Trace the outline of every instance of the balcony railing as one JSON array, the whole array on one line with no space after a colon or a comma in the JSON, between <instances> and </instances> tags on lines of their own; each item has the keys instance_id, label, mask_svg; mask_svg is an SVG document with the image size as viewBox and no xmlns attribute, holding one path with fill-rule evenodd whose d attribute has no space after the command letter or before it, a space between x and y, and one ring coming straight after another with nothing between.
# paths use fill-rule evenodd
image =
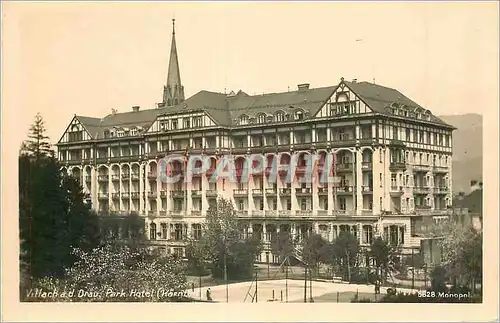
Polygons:
<instances>
[{"instance_id":1,"label":"balcony railing","mask_svg":"<svg viewBox=\"0 0 500 323\"><path fill-rule=\"evenodd\" d=\"M118 199L120 197L120 193L118 192L116 193L112 193L112 198L114 199Z\"/></svg>"},{"instance_id":2,"label":"balcony railing","mask_svg":"<svg viewBox=\"0 0 500 323\"><path fill-rule=\"evenodd\" d=\"M171 217L176 218L183 217L185 213L185 211L183 210L172 210L168 212Z\"/></svg>"},{"instance_id":3,"label":"balcony railing","mask_svg":"<svg viewBox=\"0 0 500 323\"><path fill-rule=\"evenodd\" d=\"M297 216L311 216L312 214L312 210L296 210L296 212L295 212Z\"/></svg>"},{"instance_id":4,"label":"balcony railing","mask_svg":"<svg viewBox=\"0 0 500 323\"><path fill-rule=\"evenodd\" d=\"M352 171L353 167L353 164L351 163L339 163L335 165L335 168L338 173L339 172Z\"/></svg>"},{"instance_id":5,"label":"balcony railing","mask_svg":"<svg viewBox=\"0 0 500 323\"><path fill-rule=\"evenodd\" d=\"M202 190L201 190L195 189L197 190L191 190L191 196L194 197L200 197L202 194Z\"/></svg>"},{"instance_id":6,"label":"balcony railing","mask_svg":"<svg viewBox=\"0 0 500 323\"><path fill-rule=\"evenodd\" d=\"M430 171L431 167L430 165L416 164L414 165L413 166L413 170L417 172L426 172Z\"/></svg>"},{"instance_id":7,"label":"balcony railing","mask_svg":"<svg viewBox=\"0 0 500 323\"><path fill-rule=\"evenodd\" d=\"M266 210L265 212L265 216L268 217L273 217L277 215L277 210Z\"/></svg>"},{"instance_id":8,"label":"balcony railing","mask_svg":"<svg viewBox=\"0 0 500 323\"><path fill-rule=\"evenodd\" d=\"M413 188L413 193L416 194L429 194L430 192L430 187L421 186L417 186Z\"/></svg>"},{"instance_id":9,"label":"balcony railing","mask_svg":"<svg viewBox=\"0 0 500 323\"><path fill-rule=\"evenodd\" d=\"M184 198L185 194L185 191L181 190L172 190L171 192L170 190L171 197L174 198Z\"/></svg>"},{"instance_id":10,"label":"balcony railing","mask_svg":"<svg viewBox=\"0 0 500 323\"><path fill-rule=\"evenodd\" d=\"M328 194L328 187L318 187L318 194L320 195L324 195Z\"/></svg>"},{"instance_id":11,"label":"balcony railing","mask_svg":"<svg viewBox=\"0 0 500 323\"><path fill-rule=\"evenodd\" d=\"M159 213L160 216L166 216L167 215L167 211L165 210L160 210Z\"/></svg>"},{"instance_id":12,"label":"balcony railing","mask_svg":"<svg viewBox=\"0 0 500 323\"><path fill-rule=\"evenodd\" d=\"M136 174L132 173L131 178L131 179L135 181L140 179L140 178L139 174Z\"/></svg>"},{"instance_id":13,"label":"balcony railing","mask_svg":"<svg viewBox=\"0 0 500 323\"><path fill-rule=\"evenodd\" d=\"M252 192L253 196L258 196L263 195L263 190L261 189L252 189Z\"/></svg>"},{"instance_id":14,"label":"balcony railing","mask_svg":"<svg viewBox=\"0 0 500 323\"><path fill-rule=\"evenodd\" d=\"M87 182L91 182L92 178L92 176L88 175L85 176L85 181Z\"/></svg>"},{"instance_id":15,"label":"balcony railing","mask_svg":"<svg viewBox=\"0 0 500 323\"><path fill-rule=\"evenodd\" d=\"M130 177L130 173L122 173L121 176L122 179L129 179Z\"/></svg>"},{"instance_id":16,"label":"balcony railing","mask_svg":"<svg viewBox=\"0 0 500 323\"><path fill-rule=\"evenodd\" d=\"M156 198L157 196L157 192L155 191L148 191L148 198Z\"/></svg>"},{"instance_id":17,"label":"balcony railing","mask_svg":"<svg viewBox=\"0 0 500 323\"><path fill-rule=\"evenodd\" d=\"M446 166L433 166L433 171L436 173L445 173L449 172L449 168Z\"/></svg>"},{"instance_id":18,"label":"balcony railing","mask_svg":"<svg viewBox=\"0 0 500 323\"><path fill-rule=\"evenodd\" d=\"M448 191L448 187L434 187L433 190L435 194L447 194L449 190Z\"/></svg>"},{"instance_id":19,"label":"balcony railing","mask_svg":"<svg viewBox=\"0 0 500 323\"><path fill-rule=\"evenodd\" d=\"M236 196L243 196L241 195L247 196L248 194L248 189L234 189L233 191L233 195Z\"/></svg>"},{"instance_id":20,"label":"balcony railing","mask_svg":"<svg viewBox=\"0 0 500 323\"><path fill-rule=\"evenodd\" d=\"M363 185L362 188L362 192L366 194L367 193L372 193L373 191L373 186L367 185Z\"/></svg>"},{"instance_id":21,"label":"balcony railing","mask_svg":"<svg viewBox=\"0 0 500 323\"><path fill-rule=\"evenodd\" d=\"M194 216L201 216L201 210L191 210L191 215Z\"/></svg>"},{"instance_id":22,"label":"balcony railing","mask_svg":"<svg viewBox=\"0 0 500 323\"><path fill-rule=\"evenodd\" d=\"M275 194L273 195L277 194L277 189L275 188L267 188L265 189L266 195L271 195Z\"/></svg>"},{"instance_id":23,"label":"balcony railing","mask_svg":"<svg viewBox=\"0 0 500 323\"><path fill-rule=\"evenodd\" d=\"M120 179L120 175L112 175L112 181L118 181Z\"/></svg>"},{"instance_id":24,"label":"balcony railing","mask_svg":"<svg viewBox=\"0 0 500 323\"><path fill-rule=\"evenodd\" d=\"M264 216L264 211L260 210L253 210L252 212L252 216L255 217L260 217Z\"/></svg>"},{"instance_id":25,"label":"balcony railing","mask_svg":"<svg viewBox=\"0 0 500 323\"><path fill-rule=\"evenodd\" d=\"M153 180L157 179L157 173L155 172L148 172L148 176L147 174L148 179Z\"/></svg>"},{"instance_id":26,"label":"balcony railing","mask_svg":"<svg viewBox=\"0 0 500 323\"><path fill-rule=\"evenodd\" d=\"M290 195L291 193L291 188L281 188L279 189L280 195Z\"/></svg>"},{"instance_id":27,"label":"balcony railing","mask_svg":"<svg viewBox=\"0 0 500 323\"><path fill-rule=\"evenodd\" d=\"M362 164L362 170L368 170L372 169L372 161L363 161Z\"/></svg>"},{"instance_id":28,"label":"balcony railing","mask_svg":"<svg viewBox=\"0 0 500 323\"><path fill-rule=\"evenodd\" d=\"M128 192L122 192L121 194L122 198L129 198L130 197L130 193Z\"/></svg>"},{"instance_id":29,"label":"balcony railing","mask_svg":"<svg viewBox=\"0 0 500 323\"><path fill-rule=\"evenodd\" d=\"M140 192L132 192L130 193L132 198L135 199L139 198L140 196Z\"/></svg>"},{"instance_id":30,"label":"balcony railing","mask_svg":"<svg viewBox=\"0 0 500 323\"><path fill-rule=\"evenodd\" d=\"M318 217L319 216L327 216L328 214L328 210L317 210Z\"/></svg>"},{"instance_id":31,"label":"balcony railing","mask_svg":"<svg viewBox=\"0 0 500 323\"><path fill-rule=\"evenodd\" d=\"M341 187L336 187L336 192L337 194L342 193L353 193L354 191L354 186L339 186Z\"/></svg>"},{"instance_id":32,"label":"balcony railing","mask_svg":"<svg viewBox=\"0 0 500 323\"><path fill-rule=\"evenodd\" d=\"M389 168L392 171L402 171L406 170L407 166L405 162L391 162Z\"/></svg>"},{"instance_id":33,"label":"balcony railing","mask_svg":"<svg viewBox=\"0 0 500 323\"><path fill-rule=\"evenodd\" d=\"M109 179L109 175L98 175L98 181L101 182L107 182Z\"/></svg>"},{"instance_id":34,"label":"balcony railing","mask_svg":"<svg viewBox=\"0 0 500 323\"><path fill-rule=\"evenodd\" d=\"M109 193L107 192L99 192L98 194L98 198L101 199L107 199L109 195Z\"/></svg>"},{"instance_id":35,"label":"balcony railing","mask_svg":"<svg viewBox=\"0 0 500 323\"><path fill-rule=\"evenodd\" d=\"M310 195L312 192L311 188L296 188L295 191L296 195Z\"/></svg>"},{"instance_id":36,"label":"balcony railing","mask_svg":"<svg viewBox=\"0 0 500 323\"><path fill-rule=\"evenodd\" d=\"M248 210L236 210L235 212L237 216L243 217L244 216L248 216Z\"/></svg>"},{"instance_id":37,"label":"balcony railing","mask_svg":"<svg viewBox=\"0 0 500 323\"><path fill-rule=\"evenodd\" d=\"M160 192L160 197L164 198L168 196L167 193L168 192L163 190L161 191Z\"/></svg>"},{"instance_id":38,"label":"balcony railing","mask_svg":"<svg viewBox=\"0 0 500 323\"><path fill-rule=\"evenodd\" d=\"M207 197L215 197L219 194L217 194L217 190L213 189L208 189L210 190L206 190L205 193Z\"/></svg>"}]
</instances>

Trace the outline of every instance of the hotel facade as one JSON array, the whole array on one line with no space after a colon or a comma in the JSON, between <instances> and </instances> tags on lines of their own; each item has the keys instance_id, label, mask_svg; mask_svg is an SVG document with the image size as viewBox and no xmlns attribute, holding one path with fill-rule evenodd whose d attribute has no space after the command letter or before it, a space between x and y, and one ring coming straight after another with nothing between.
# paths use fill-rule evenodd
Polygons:
<instances>
[{"instance_id":1,"label":"hotel facade","mask_svg":"<svg viewBox=\"0 0 500 323\"><path fill-rule=\"evenodd\" d=\"M168 252L183 254L187 239L199 239L202 233L202 223L209 207L220 196L231 199L246 234L258 235L267 246L277 232L287 230L300 240L312 232L318 233L331 242L342 230L355 234L362 246L368 246L375 237L382 236L405 253L420 247L420 240L415 234L416 227L430 217L438 219L449 215L452 201L452 127L395 89L372 83L343 80L329 87L311 88L309 84L300 84L296 89L281 93L250 95L240 90L229 94L201 91L188 98L184 98L184 88L181 81L174 26L167 79L162 102L152 109L131 108L129 112L114 112L102 118L74 115L58 143L58 157L65 171L79 179L93 209L102 213L116 212L123 217L135 212L145 219L147 237L152 245L166 248ZM173 154L211 158L207 172L190 176L190 180L167 184L160 180L160 158ZM277 160L277 181L269 181L270 169L242 178L247 156L259 153L266 160ZM302 183L307 156L318 156L313 169L314 174L321 174L327 161L331 161L335 182L322 183L316 180L311 183ZM236 181L213 175L220 160L229 156L235 161ZM173 175L186 176L185 168L181 161L169 170ZM276 262L278 258L266 249L259 260L263 262Z\"/></svg>"}]
</instances>

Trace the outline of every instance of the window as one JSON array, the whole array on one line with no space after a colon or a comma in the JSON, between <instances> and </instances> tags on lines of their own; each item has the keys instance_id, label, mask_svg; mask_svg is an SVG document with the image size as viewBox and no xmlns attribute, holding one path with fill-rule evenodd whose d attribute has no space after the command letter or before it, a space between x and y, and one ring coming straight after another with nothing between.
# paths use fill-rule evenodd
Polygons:
<instances>
[{"instance_id":1,"label":"window","mask_svg":"<svg viewBox=\"0 0 500 323\"><path fill-rule=\"evenodd\" d=\"M182 224L175 224L174 227L174 240L177 241L182 241L183 239L183 229Z\"/></svg>"},{"instance_id":2,"label":"window","mask_svg":"<svg viewBox=\"0 0 500 323\"><path fill-rule=\"evenodd\" d=\"M339 206L340 210L344 210L345 212L346 208L346 199L344 197L340 197L339 200Z\"/></svg>"},{"instance_id":3,"label":"window","mask_svg":"<svg viewBox=\"0 0 500 323\"><path fill-rule=\"evenodd\" d=\"M283 112L279 111L280 112L277 112L275 116L275 120L276 122L280 122L285 121L285 114Z\"/></svg>"},{"instance_id":4,"label":"window","mask_svg":"<svg viewBox=\"0 0 500 323\"><path fill-rule=\"evenodd\" d=\"M389 226L389 244L394 245L398 245L400 241L399 236L399 230L398 226L394 225L390 225L392 226Z\"/></svg>"},{"instance_id":5,"label":"window","mask_svg":"<svg viewBox=\"0 0 500 323\"><path fill-rule=\"evenodd\" d=\"M168 129L168 121L162 121L164 122L160 122L160 131L167 131Z\"/></svg>"},{"instance_id":6,"label":"window","mask_svg":"<svg viewBox=\"0 0 500 323\"><path fill-rule=\"evenodd\" d=\"M202 235L202 229L201 224L192 224L193 235L193 239L196 240L200 240Z\"/></svg>"},{"instance_id":7,"label":"window","mask_svg":"<svg viewBox=\"0 0 500 323\"><path fill-rule=\"evenodd\" d=\"M198 117L200 116L196 117L193 117L193 127L197 128L198 127L202 127L202 117Z\"/></svg>"},{"instance_id":8,"label":"window","mask_svg":"<svg viewBox=\"0 0 500 323\"><path fill-rule=\"evenodd\" d=\"M301 210L307 210L307 200L305 199L301 199L300 204Z\"/></svg>"},{"instance_id":9,"label":"window","mask_svg":"<svg viewBox=\"0 0 500 323\"><path fill-rule=\"evenodd\" d=\"M364 225L366 226L363 226L363 243L366 244L371 244L373 240L373 227L368 225Z\"/></svg>"},{"instance_id":10,"label":"window","mask_svg":"<svg viewBox=\"0 0 500 323\"><path fill-rule=\"evenodd\" d=\"M249 123L249 117L247 115L243 115L241 116L240 116L239 120L239 124L241 125L245 125Z\"/></svg>"},{"instance_id":11,"label":"window","mask_svg":"<svg viewBox=\"0 0 500 323\"><path fill-rule=\"evenodd\" d=\"M379 173L379 177L380 187L383 187L383 178L382 173Z\"/></svg>"},{"instance_id":12,"label":"window","mask_svg":"<svg viewBox=\"0 0 500 323\"><path fill-rule=\"evenodd\" d=\"M383 200L381 196L379 199L380 207L380 209L383 210L384 209L383 206Z\"/></svg>"},{"instance_id":13,"label":"window","mask_svg":"<svg viewBox=\"0 0 500 323\"><path fill-rule=\"evenodd\" d=\"M118 137L124 137L125 133L123 130L119 130L118 133Z\"/></svg>"},{"instance_id":14,"label":"window","mask_svg":"<svg viewBox=\"0 0 500 323\"><path fill-rule=\"evenodd\" d=\"M295 114L295 120L303 120L304 116L302 111L296 111Z\"/></svg>"},{"instance_id":15,"label":"window","mask_svg":"<svg viewBox=\"0 0 500 323\"><path fill-rule=\"evenodd\" d=\"M132 128L130 132L131 136L137 136L138 132L139 131L135 128Z\"/></svg>"},{"instance_id":16,"label":"window","mask_svg":"<svg viewBox=\"0 0 500 323\"><path fill-rule=\"evenodd\" d=\"M291 210L291 201L292 200L288 199L286 201L286 210Z\"/></svg>"},{"instance_id":17,"label":"window","mask_svg":"<svg viewBox=\"0 0 500 323\"><path fill-rule=\"evenodd\" d=\"M397 126L393 126L393 139L395 140L399 140L398 132L399 130Z\"/></svg>"},{"instance_id":18,"label":"window","mask_svg":"<svg viewBox=\"0 0 500 323\"><path fill-rule=\"evenodd\" d=\"M395 187L396 185L397 187L397 178L396 174L391 174L391 186Z\"/></svg>"},{"instance_id":19,"label":"window","mask_svg":"<svg viewBox=\"0 0 500 323\"><path fill-rule=\"evenodd\" d=\"M190 118L183 118L183 128L186 129L191 127L191 122Z\"/></svg>"},{"instance_id":20,"label":"window","mask_svg":"<svg viewBox=\"0 0 500 323\"><path fill-rule=\"evenodd\" d=\"M260 114L258 114L257 117L257 123L265 123L266 119L266 115L262 113Z\"/></svg>"},{"instance_id":21,"label":"window","mask_svg":"<svg viewBox=\"0 0 500 323\"><path fill-rule=\"evenodd\" d=\"M244 201L242 200L238 200L238 210L245 210L245 208Z\"/></svg>"},{"instance_id":22,"label":"window","mask_svg":"<svg viewBox=\"0 0 500 323\"><path fill-rule=\"evenodd\" d=\"M178 120L171 120L171 126L172 130L177 130L178 128Z\"/></svg>"},{"instance_id":23,"label":"window","mask_svg":"<svg viewBox=\"0 0 500 323\"><path fill-rule=\"evenodd\" d=\"M406 130L406 141L407 141L409 142L411 137L410 132L411 134L411 131L408 127Z\"/></svg>"},{"instance_id":24,"label":"window","mask_svg":"<svg viewBox=\"0 0 500 323\"><path fill-rule=\"evenodd\" d=\"M418 140L419 138L418 142L420 143L423 143L424 141L424 131L419 131L419 136Z\"/></svg>"},{"instance_id":25,"label":"window","mask_svg":"<svg viewBox=\"0 0 500 323\"><path fill-rule=\"evenodd\" d=\"M157 234L156 229L157 231L156 224L152 222L150 225L150 240L156 240Z\"/></svg>"},{"instance_id":26,"label":"window","mask_svg":"<svg viewBox=\"0 0 500 323\"><path fill-rule=\"evenodd\" d=\"M167 239L167 225L166 223L162 223L160 224L161 228L161 235L162 239Z\"/></svg>"}]
</instances>

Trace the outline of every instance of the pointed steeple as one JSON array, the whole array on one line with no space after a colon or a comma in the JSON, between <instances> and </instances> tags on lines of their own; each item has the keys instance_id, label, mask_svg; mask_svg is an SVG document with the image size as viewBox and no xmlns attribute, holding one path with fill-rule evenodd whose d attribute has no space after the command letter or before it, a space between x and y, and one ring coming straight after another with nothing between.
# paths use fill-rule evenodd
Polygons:
<instances>
[{"instance_id":1,"label":"pointed steeple","mask_svg":"<svg viewBox=\"0 0 500 323\"><path fill-rule=\"evenodd\" d=\"M184 100L184 89L181 82L180 73L177 50L176 46L175 33L175 19L172 19L173 25L172 38L168 72L166 85L164 87L163 102L166 106L170 106L178 104Z\"/></svg>"}]
</instances>

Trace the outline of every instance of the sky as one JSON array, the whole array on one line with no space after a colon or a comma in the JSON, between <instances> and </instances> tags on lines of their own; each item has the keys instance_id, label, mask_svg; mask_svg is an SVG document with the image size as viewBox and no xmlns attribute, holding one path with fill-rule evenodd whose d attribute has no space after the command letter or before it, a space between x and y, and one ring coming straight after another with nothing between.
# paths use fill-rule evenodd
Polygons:
<instances>
[{"instance_id":1,"label":"sky","mask_svg":"<svg viewBox=\"0 0 500 323\"><path fill-rule=\"evenodd\" d=\"M163 85L166 81L172 29L172 18L176 18L176 37L182 80L187 98L203 89L220 92L242 89L250 95L293 90L301 83L310 83L312 87L337 85L342 77L348 80L368 81L395 88L437 115L476 113L483 114L498 108L498 2L453 2L438 3L346 3L342 2L300 3L187 3L161 2L42 3L2 2L2 86L2 122L15 123L13 135L19 145L24 140L37 111L44 117L51 141L56 143L75 114L94 117L103 117L115 109L119 112L131 111L131 106L138 105L143 109L154 108L162 99Z\"/></svg>"}]
</instances>

